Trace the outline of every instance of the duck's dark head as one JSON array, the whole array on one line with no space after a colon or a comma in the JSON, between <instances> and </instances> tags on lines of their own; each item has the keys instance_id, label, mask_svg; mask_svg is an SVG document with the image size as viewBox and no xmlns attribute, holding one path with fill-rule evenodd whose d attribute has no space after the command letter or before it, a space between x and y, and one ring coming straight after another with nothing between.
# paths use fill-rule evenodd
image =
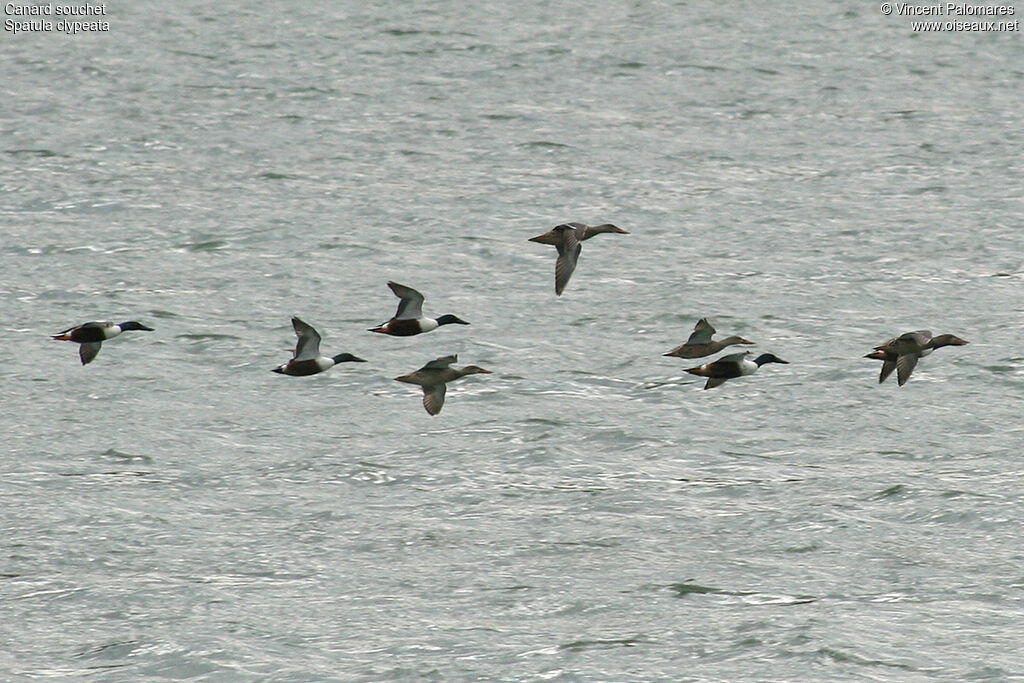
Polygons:
<instances>
[{"instance_id":1,"label":"duck's dark head","mask_svg":"<svg viewBox=\"0 0 1024 683\"><path fill-rule=\"evenodd\" d=\"M591 228L592 232L599 233L631 234L629 232L618 227L612 224L601 224Z\"/></svg>"},{"instance_id":2,"label":"duck's dark head","mask_svg":"<svg viewBox=\"0 0 1024 683\"><path fill-rule=\"evenodd\" d=\"M741 337L733 335L735 336L729 336L722 340L722 345L752 345L755 343Z\"/></svg>"},{"instance_id":3,"label":"duck's dark head","mask_svg":"<svg viewBox=\"0 0 1024 683\"><path fill-rule=\"evenodd\" d=\"M947 346L948 345L959 346L968 344L968 341L951 334L944 334L934 337L931 341L931 345L935 347Z\"/></svg>"},{"instance_id":4,"label":"duck's dark head","mask_svg":"<svg viewBox=\"0 0 1024 683\"><path fill-rule=\"evenodd\" d=\"M890 354L888 354L884 351L875 351L865 355L865 358L880 360L886 360Z\"/></svg>"},{"instance_id":5,"label":"duck's dark head","mask_svg":"<svg viewBox=\"0 0 1024 683\"><path fill-rule=\"evenodd\" d=\"M355 356L349 353L343 353L338 355L333 356L332 360L336 364L344 362L367 362L366 360Z\"/></svg>"},{"instance_id":6,"label":"duck's dark head","mask_svg":"<svg viewBox=\"0 0 1024 683\"><path fill-rule=\"evenodd\" d=\"M455 324L469 325L470 323L450 314L446 314L439 317L436 321L438 325Z\"/></svg>"},{"instance_id":7,"label":"duck's dark head","mask_svg":"<svg viewBox=\"0 0 1024 683\"><path fill-rule=\"evenodd\" d=\"M136 321L127 321L119 324L118 327L123 331L137 330L142 331L153 331L153 328L148 327Z\"/></svg>"},{"instance_id":8,"label":"duck's dark head","mask_svg":"<svg viewBox=\"0 0 1024 683\"><path fill-rule=\"evenodd\" d=\"M783 360L779 358L773 354L769 353L764 353L757 357L754 362L759 366L763 365L767 363L772 363L789 364L788 361Z\"/></svg>"}]
</instances>

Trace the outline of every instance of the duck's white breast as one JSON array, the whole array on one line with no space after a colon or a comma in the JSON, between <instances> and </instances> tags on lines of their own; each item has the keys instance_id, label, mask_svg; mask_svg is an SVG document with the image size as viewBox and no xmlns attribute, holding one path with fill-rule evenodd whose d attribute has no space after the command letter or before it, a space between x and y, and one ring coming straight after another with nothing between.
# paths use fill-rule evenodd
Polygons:
<instances>
[{"instance_id":1,"label":"duck's white breast","mask_svg":"<svg viewBox=\"0 0 1024 683\"><path fill-rule=\"evenodd\" d=\"M759 366L755 362L745 359L740 362L740 369L741 375L748 375L752 374L757 371Z\"/></svg>"}]
</instances>

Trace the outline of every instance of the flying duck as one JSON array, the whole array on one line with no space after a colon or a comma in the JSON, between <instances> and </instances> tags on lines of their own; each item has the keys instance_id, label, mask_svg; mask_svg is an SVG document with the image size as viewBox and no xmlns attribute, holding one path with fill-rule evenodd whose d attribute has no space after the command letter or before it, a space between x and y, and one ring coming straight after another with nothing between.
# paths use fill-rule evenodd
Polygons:
<instances>
[{"instance_id":1,"label":"flying duck","mask_svg":"<svg viewBox=\"0 0 1024 683\"><path fill-rule=\"evenodd\" d=\"M492 374L491 372L475 365L466 366L460 369L448 367L457 360L457 355L450 355L432 360L415 372L394 378L396 381L419 385L423 390L423 405L429 415L437 415L441 410L444 403L447 383L471 374Z\"/></svg>"},{"instance_id":2,"label":"flying duck","mask_svg":"<svg viewBox=\"0 0 1024 683\"><path fill-rule=\"evenodd\" d=\"M970 342L951 334L944 334L933 337L930 331L926 330L911 331L891 339L876 347L873 353L867 354L865 357L884 361L879 378L880 384L896 369L898 386L903 386L909 379L919 359L929 354L935 349L945 346L961 346Z\"/></svg>"},{"instance_id":3,"label":"flying duck","mask_svg":"<svg viewBox=\"0 0 1024 683\"><path fill-rule=\"evenodd\" d=\"M292 317L291 322L298 339L293 358L285 363L271 370L276 373L294 376L306 376L315 374L325 371L339 363L346 362L366 362L365 360L348 353L344 353L330 357L321 355L319 348L321 340L321 336L314 328L297 317Z\"/></svg>"},{"instance_id":4,"label":"flying duck","mask_svg":"<svg viewBox=\"0 0 1024 683\"><path fill-rule=\"evenodd\" d=\"M747 351L721 357L717 360L695 368L687 369L686 372L708 378L704 388L706 390L719 386L727 380L755 373L759 367L767 363L774 363L789 364L771 353L765 353L752 360L746 358L752 353Z\"/></svg>"},{"instance_id":5,"label":"flying duck","mask_svg":"<svg viewBox=\"0 0 1024 683\"><path fill-rule=\"evenodd\" d=\"M555 246L558 253L555 270L555 287L556 295L561 295L575 269L581 250L581 242L601 233L631 234L611 224L603 224L595 226L589 226L582 223L572 222L559 225L546 233L529 239L531 241Z\"/></svg>"},{"instance_id":6,"label":"flying duck","mask_svg":"<svg viewBox=\"0 0 1024 683\"><path fill-rule=\"evenodd\" d=\"M153 331L153 329L135 321L128 321L117 324L104 321L92 321L65 330L51 337L54 339L74 342L80 344L79 355L83 365L90 363L96 356L100 350L102 342L113 338L126 331L138 330L145 331Z\"/></svg>"},{"instance_id":7,"label":"flying duck","mask_svg":"<svg viewBox=\"0 0 1024 683\"><path fill-rule=\"evenodd\" d=\"M389 280L388 286L400 300L395 316L386 322L374 328L369 331L396 336L410 336L431 331L442 325L451 324L469 325L470 323L450 314L443 315L435 319L425 317L422 312L424 296L414 289Z\"/></svg>"},{"instance_id":8,"label":"flying duck","mask_svg":"<svg viewBox=\"0 0 1024 683\"><path fill-rule=\"evenodd\" d=\"M696 324L686 343L676 347L667 353L663 354L665 356L685 358L697 358L711 355L720 351L730 345L738 344L745 345L750 345L754 343L737 336L730 336L718 341L712 341L712 337L716 331L706 318L702 318Z\"/></svg>"}]
</instances>

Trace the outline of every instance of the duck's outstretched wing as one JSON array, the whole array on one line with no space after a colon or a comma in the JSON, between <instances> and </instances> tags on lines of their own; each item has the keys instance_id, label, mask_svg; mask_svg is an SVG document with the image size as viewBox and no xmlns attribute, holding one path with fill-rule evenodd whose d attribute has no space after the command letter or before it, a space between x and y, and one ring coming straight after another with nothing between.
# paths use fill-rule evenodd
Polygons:
<instances>
[{"instance_id":1,"label":"duck's outstretched wing","mask_svg":"<svg viewBox=\"0 0 1024 683\"><path fill-rule=\"evenodd\" d=\"M397 319L417 319L422 317L422 306L425 298L416 290L406 286L390 281L387 285L400 300L395 317Z\"/></svg>"},{"instance_id":2,"label":"duck's outstretched wing","mask_svg":"<svg viewBox=\"0 0 1024 683\"><path fill-rule=\"evenodd\" d=\"M102 342L89 342L80 344L79 355L83 365L87 364L94 360L101 348Z\"/></svg>"},{"instance_id":3,"label":"duck's outstretched wing","mask_svg":"<svg viewBox=\"0 0 1024 683\"><path fill-rule=\"evenodd\" d=\"M420 370L441 370L446 368L458 360L457 355L453 354L448 356L440 357L429 362L423 366Z\"/></svg>"},{"instance_id":4,"label":"duck's outstretched wing","mask_svg":"<svg viewBox=\"0 0 1024 683\"><path fill-rule=\"evenodd\" d=\"M441 383L432 385L425 385L422 387L424 392L423 401L423 406L430 415L437 415L441 410L444 403L446 391L446 384Z\"/></svg>"},{"instance_id":5,"label":"duck's outstretched wing","mask_svg":"<svg viewBox=\"0 0 1024 683\"><path fill-rule=\"evenodd\" d=\"M707 344L711 342L712 338L716 331L714 327L710 324L706 318L703 318L697 322L694 328L686 343L687 345L694 344Z\"/></svg>"},{"instance_id":6,"label":"duck's outstretched wing","mask_svg":"<svg viewBox=\"0 0 1024 683\"><path fill-rule=\"evenodd\" d=\"M892 373L897 367L897 363L895 360L883 359L883 361L879 377L879 383L883 383Z\"/></svg>"},{"instance_id":7,"label":"duck's outstretched wing","mask_svg":"<svg viewBox=\"0 0 1024 683\"><path fill-rule=\"evenodd\" d=\"M563 241L556 245L558 253L555 269L555 287L556 295L561 295L576 267L582 246L576 235L574 230L562 230Z\"/></svg>"},{"instance_id":8,"label":"duck's outstretched wing","mask_svg":"<svg viewBox=\"0 0 1024 683\"><path fill-rule=\"evenodd\" d=\"M903 386L909 379L918 361L920 355L916 353L900 355L896 361L897 377L899 386Z\"/></svg>"},{"instance_id":9,"label":"duck's outstretched wing","mask_svg":"<svg viewBox=\"0 0 1024 683\"><path fill-rule=\"evenodd\" d=\"M314 359L320 356L319 348L321 340L321 336L314 328L297 317L292 317L291 321L296 335L298 339L294 355L292 360L297 361Z\"/></svg>"}]
</instances>

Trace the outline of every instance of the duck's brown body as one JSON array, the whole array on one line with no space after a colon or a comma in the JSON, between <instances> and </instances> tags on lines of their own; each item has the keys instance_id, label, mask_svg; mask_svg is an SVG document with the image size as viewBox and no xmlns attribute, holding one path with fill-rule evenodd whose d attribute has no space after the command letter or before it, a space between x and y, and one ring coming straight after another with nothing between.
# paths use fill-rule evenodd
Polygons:
<instances>
[{"instance_id":1,"label":"duck's brown body","mask_svg":"<svg viewBox=\"0 0 1024 683\"><path fill-rule=\"evenodd\" d=\"M450 364L457 361L457 355L452 355L433 360L415 372L394 378L396 381L418 385L422 387L424 393L423 402L424 407L430 416L437 415L443 407L446 390L446 384L471 374L492 374L487 370L471 364L462 368L450 368Z\"/></svg>"},{"instance_id":2,"label":"duck's brown body","mask_svg":"<svg viewBox=\"0 0 1024 683\"><path fill-rule=\"evenodd\" d=\"M437 324L428 328L419 319L392 319L369 331L394 336L413 336L436 328Z\"/></svg>"},{"instance_id":3,"label":"duck's brown body","mask_svg":"<svg viewBox=\"0 0 1024 683\"><path fill-rule=\"evenodd\" d=\"M592 226L576 222L572 222L557 226L546 233L529 239L531 241L555 246L558 252L555 274L555 287L556 295L561 295L576 267L581 250L581 242L586 240L598 234L607 233L630 234L612 224L604 224Z\"/></svg>"},{"instance_id":4,"label":"duck's brown body","mask_svg":"<svg viewBox=\"0 0 1024 683\"><path fill-rule=\"evenodd\" d=\"M954 346L967 345L968 341L951 334L933 336L929 330L911 331L891 339L876 347L874 352L866 355L865 357L884 361L879 376L879 383L884 382L896 369L898 385L903 386L908 381L919 360L936 349L945 346Z\"/></svg>"},{"instance_id":5,"label":"duck's brown body","mask_svg":"<svg viewBox=\"0 0 1024 683\"><path fill-rule=\"evenodd\" d=\"M663 356L686 358L697 358L712 355L731 345L750 345L754 343L738 336L730 336L714 342L712 338L716 331L706 318L702 318L695 326L687 342L674 348Z\"/></svg>"}]
</instances>

